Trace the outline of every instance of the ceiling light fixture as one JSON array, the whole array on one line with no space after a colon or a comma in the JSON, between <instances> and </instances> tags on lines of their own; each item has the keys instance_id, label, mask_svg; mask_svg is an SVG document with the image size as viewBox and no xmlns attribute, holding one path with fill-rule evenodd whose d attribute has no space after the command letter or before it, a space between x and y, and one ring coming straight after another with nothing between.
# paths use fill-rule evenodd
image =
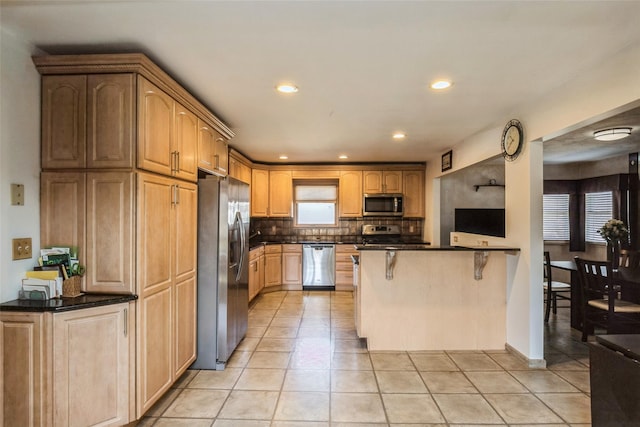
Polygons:
<instances>
[{"instance_id":1,"label":"ceiling light fixture","mask_svg":"<svg viewBox=\"0 0 640 427\"><path fill-rule=\"evenodd\" d=\"M397 132L393 134L392 138L396 140L401 140L405 138L406 136L406 134L402 132Z\"/></svg>"},{"instance_id":2,"label":"ceiling light fixture","mask_svg":"<svg viewBox=\"0 0 640 427\"><path fill-rule=\"evenodd\" d=\"M343 159L348 159L348 156L343 154L344 155L339 155L339 159L345 160Z\"/></svg>"},{"instance_id":3,"label":"ceiling light fixture","mask_svg":"<svg viewBox=\"0 0 640 427\"><path fill-rule=\"evenodd\" d=\"M452 86L452 82L447 80L439 80L432 83L431 83L430 87L435 90L441 90L446 89Z\"/></svg>"},{"instance_id":4,"label":"ceiling light fixture","mask_svg":"<svg viewBox=\"0 0 640 427\"><path fill-rule=\"evenodd\" d=\"M298 92L298 87L292 84L281 84L275 87L278 92L289 94Z\"/></svg>"},{"instance_id":5,"label":"ceiling light fixture","mask_svg":"<svg viewBox=\"0 0 640 427\"><path fill-rule=\"evenodd\" d=\"M288 156L286 155L281 155L280 154L279 159L283 160L287 160L288 158Z\"/></svg>"},{"instance_id":6,"label":"ceiling light fixture","mask_svg":"<svg viewBox=\"0 0 640 427\"><path fill-rule=\"evenodd\" d=\"M596 140L603 141L612 141L621 139L629 136L631 132L631 128L612 128L596 131L593 135Z\"/></svg>"}]
</instances>

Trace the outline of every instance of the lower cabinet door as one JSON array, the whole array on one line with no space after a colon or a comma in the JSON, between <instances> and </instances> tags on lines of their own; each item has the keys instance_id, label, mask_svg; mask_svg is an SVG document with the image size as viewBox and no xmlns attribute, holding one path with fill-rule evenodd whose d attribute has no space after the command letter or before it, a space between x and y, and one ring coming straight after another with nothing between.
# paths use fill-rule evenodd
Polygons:
<instances>
[{"instance_id":1,"label":"lower cabinet door","mask_svg":"<svg viewBox=\"0 0 640 427\"><path fill-rule=\"evenodd\" d=\"M129 334L132 325L128 325L128 304L119 304L55 314L53 324L53 349L54 425L75 426L106 426L127 424L129 420Z\"/></svg>"},{"instance_id":2,"label":"lower cabinet door","mask_svg":"<svg viewBox=\"0 0 640 427\"><path fill-rule=\"evenodd\" d=\"M7 426L38 426L50 424L49 418L51 409L46 388L47 365L45 335L46 326L44 313L7 312L0 312L0 356L2 360L2 369L0 369L0 394L1 398L0 425Z\"/></svg>"}]
</instances>

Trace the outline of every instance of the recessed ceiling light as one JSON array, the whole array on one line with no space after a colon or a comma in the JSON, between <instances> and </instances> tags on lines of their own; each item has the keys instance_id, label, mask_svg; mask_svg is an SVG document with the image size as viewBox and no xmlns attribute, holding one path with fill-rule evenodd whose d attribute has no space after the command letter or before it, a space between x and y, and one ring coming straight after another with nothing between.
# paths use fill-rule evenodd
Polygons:
<instances>
[{"instance_id":1,"label":"recessed ceiling light","mask_svg":"<svg viewBox=\"0 0 640 427\"><path fill-rule=\"evenodd\" d=\"M344 155L340 155L339 158L340 159L344 159L342 160L347 159L348 159L348 156L343 154Z\"/></svg>"},{"instance_id":2,"label":"recessed ceiling light","mask_svg":"<svg viewBox=\"0 0 640 427\"><path fill-rule=\"evenodd\" d=\"M279 159L283 160L287 160L288 158L288 156L286 155L281 155L280 154Z\"/></svg>"},{"instance_id":3,"label":"recessed ceiling light","mask_svg":"<svg viewBox=\"0 0 640 427\"><path fill-rule=\"evenodd\" d=\"M430 87L435 90L441 90L446 89L452 86L452 82L447 80L438 80L432 83L431 83Z\"/></svg>"},{"instance_id":4,"label":"recessed ceiling light","mask_svg":"<svg viewBox=\"0 0 640 427\"><path fill-rule=\"evenodd\" d=\"M606 129L594 132L593 136L596 140L605 141L612 141L621 139L629 136L631 132L631 128L609 128L611 129Z\"/></svg>"},{"instance_id":5,"label":"recessed ceiling light","mask_svg":"<svg viewBox=\"0 0 640 427\"><path fill-rule=\"evenodd\" d=\"M405 138L406 136L406 134L402 132L397 132L392 135L393 139L397 140L401 140Z\"/></svg>"},{"instance_id":6,"label":"recessed ceiling light","mask_svg":"<svg viewBox=\"0 0 640 427\"><path fill-rule=\"evenodd\" d=\"M297 93L299 89L298 88L298 87L292 84L281 84L277 86L276 85L276 90L282 93L286 93L288 94L293 93Z\"/></svg>"}]
</instances>

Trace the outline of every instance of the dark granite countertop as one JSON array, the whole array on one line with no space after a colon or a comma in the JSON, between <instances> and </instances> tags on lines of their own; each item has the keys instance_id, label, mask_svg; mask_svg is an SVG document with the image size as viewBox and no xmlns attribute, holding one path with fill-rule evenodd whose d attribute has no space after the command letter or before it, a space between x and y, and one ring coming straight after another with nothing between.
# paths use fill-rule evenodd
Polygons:
<instances>
[{"instance_id":1,"label":"dark granite countertop","mask_svg":"<svg viewBox=\"0 0 640 427\"><path fill-rule=\"evenodd\" d=\"M606 335L605 336L599 335L596 336L596 341L601 344L630 358L637 361L640 361L640 335L633 334L621 335L617 335Z\"/></svg>"},{"instance_id":2,"label":"dark granite countertop","mask_svg":"<svg viewBox=\"0 0 640 427\"><path fill-rule=\"evenodd\" d=\"M520 251L520 248L509 247L505 246L479 246L475 247L455 246L433 246L427 243L421 244L365 244L367 245L359 244L355 246L359 250L381 250L418 251Z\"/></svg>"},{"instance_id":3,"label":"dark granite countertop","mask_svg":"<svg viewBox=\"0 0 640 427\"><path fill-rule=\"evenodd\" d=\"M71 298L55 298L47 300L24 300L18 299L0 304L0 311L44 312L62 312L122 303L138 299L137 295L92 294L84 294L79 296Z\"/></svg>"}]
</instances>

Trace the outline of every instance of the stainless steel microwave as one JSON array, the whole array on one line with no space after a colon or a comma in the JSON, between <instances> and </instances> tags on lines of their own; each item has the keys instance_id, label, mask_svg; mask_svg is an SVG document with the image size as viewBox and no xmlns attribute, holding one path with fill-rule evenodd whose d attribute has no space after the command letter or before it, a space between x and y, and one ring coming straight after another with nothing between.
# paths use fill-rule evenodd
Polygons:
<instances>
[{"instance_id":1,"label":"stainless steel microwave","mask_svg":"<svg viewBox=\"0 0 640 427\"><path fill-rule=\"evenodd\" d=\"M378 193L374 194L370 193L365 193L363 197L363 216L403 216L403 195L398 193Z\"/></svg>"}]
</instances>

